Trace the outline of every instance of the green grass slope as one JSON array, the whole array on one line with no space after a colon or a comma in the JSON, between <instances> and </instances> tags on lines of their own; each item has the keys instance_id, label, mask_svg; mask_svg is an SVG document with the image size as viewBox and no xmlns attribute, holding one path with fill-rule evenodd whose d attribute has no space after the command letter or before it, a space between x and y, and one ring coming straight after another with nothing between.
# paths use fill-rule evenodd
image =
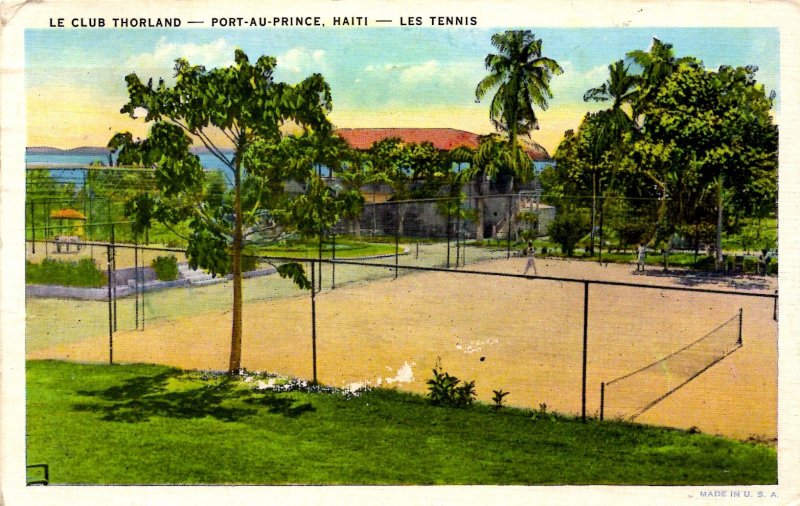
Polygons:
<instances>
[{"instance_id":1,"label":"green grass slope","mask_svg":"<svg viewBox=\"0 0 800 506\"><path fill-rule=\"evenodd\" d=\"M301 391L278 392L253 388L261 379L245 382L151 365L102 366L49 361L30 361L27 366L27 463L49 463L51 483L64 484L660 484L771 484L777 481L776 451L772 447L668 429L621 423L577 420L547 413L477 405L463 409L432 406L425 398L389 390L372 390L358 395Z\"/></svg>"}]
</instances>

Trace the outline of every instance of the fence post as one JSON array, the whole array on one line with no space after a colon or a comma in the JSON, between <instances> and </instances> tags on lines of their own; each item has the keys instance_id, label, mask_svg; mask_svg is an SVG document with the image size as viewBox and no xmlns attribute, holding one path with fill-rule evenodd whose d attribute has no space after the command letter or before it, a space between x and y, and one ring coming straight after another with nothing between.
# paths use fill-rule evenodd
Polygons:
<instances>
[{"instance_id":1,"label":"fence post","mask_svg":"<svg viewBox=\"0 0 800 506\"><path fill-rule=\"evenodd\" d=\"M446 233L447 247L446 266L449 270L450 266L450 258L451 256L450 251L451 229L451 214L450 203L448 200L447 207L447 214Z\"/></svg>"},{"instance_id":2,"label":"fence post","mask_svg":"<svg viewBox=\"0 0 800 506\"><path fill-rule=\"evenodd\" d=\"M584 423L586 420L586 397L587 375L587 355L588 333L588 312L589 290L589 281L584 281L584 311L583 334L583 346L582 369L582 413L581 418Z\"/></svg>"},{"instance_id":3,"label":"fence post","mask_svg":"<svg viewBox=\"0 0 800 506\"><path fill-rule=\"evenodd\" d=\"M316 344L316 321L315 298L315 268L314 261L311 259L311 273L312 277L311 282L311 299L312 321L312 355L313 377L313 384L317 385L317 367Z\"/></svg>"},{"instance_id":4,"label":"fence post","mask_svg":"<svg viewBox=\"0 0 800 506\"><path fill-rule=\"evenodd\" d=\"M113 317L112 313L113 309L112 302L112 290L111 285L112 279L111 275L112 263L112 258L113 254L111 245L107 245L107 269L108 291L108 314L109 336L109 364L113 364Z\"/></svg>"},{"instance_id":5,"label":"fence post","mask_svg":"<svg viewBox=\"0 0 800 506\"><path fill-rule=\"evenodd\" d=\"M336 288L335 284L335 280L336 250L336 233L335 228L332 231L332 284L331 288L332 290Z\"/></svg>"},{"instance_id":6,"label":"fence post","mask_svg":"<svg viewBox=\"0 0 800 506\"><path fill-rule=\"evenodd\" d=\"M117 331L117 294L116 271L116 258L115 235L115 229L113 221L111 224L111 245L113 253L111 259L112 257L113 279L113 320L114 330Z\"/></svg>"},{"instance_id":7,"label":"fence post","mask_svg":"<svg viewBox=\"0 0 800 506\"><path fill-rule=\"evenodd\" d=\"M743 343L743 336L742 332L743 326L743 308L740 307L739 312L739 322L738 335L738 339L737 343L741 346Z\"/></svg>"},{"instance_id":8,"label":"fence post","mask_svg":"<svg viewBox=\"0 0 800 506\"><path fill-rule=\"evenodd\" d=\"M461 258L461 209L459 200L456 200L455 202L457 206L456 227L456 268L458 268L460 264Z\"/></svg>"},{"instance_id":9,"label":"fence post","mask_svg":"<svg viewBox=\"0 0 800 506\"><path fill-rule=\"evenodd\" d=\"M135 329L138 330L139 328L139 275L138 252L138 238L134 237L134 276L135 312Z\"/></svg>"},{"instance_id":10,"label":"fence post","mask_svg":"<svg viewBox=\"0 0 800 506\"><path fill-rule=\"evenodd\" d=\"M395 235L395 279L399 278L398 277L399 255L399 218L398 220L398 224L396 228Z\"/></svg>"},{"instance_id":11,"label":"fence post","mask_svg":"<svg viewBox=\"0 0 800 506\"><path fill-rule=\"evenodd\" d=\"M322 249L323 241L322 236L323 232L320 228L319 235L318 258L320 261L318 262L319 276L318 282L319 284L318 291L322 291Z\"/></svg>"},{"instance_id":12,"label":"fence post","mask_svg":"<svg viewBox=\"0 0 800 506\"><path fill-rule=\"evenodd\" d=\"M511 227L512 205L512 196L510 193L508 197L507 230L507 259L510 259L511 251Z\"/></svg>"},{"instance_id":13,"label":"fence post","mask_svg":"<svg viewBox=\"0 0 800 506\"><path fill-rule=\"evenodd\" d=\"M32 238L32 254L36 253L35 247L36 241L35 230L36 232L35 223L35 208L34 203L35 202L31 201L31 216Z\"/></svg>"},{"instance_id":14,"label":"fence post","mask_svg":"<svg viewBox=\"0 0 800 506\"><path fill-rule=\"evenodd\" d=\"M605 387L605 383L601 382L600 406L600 421L604 421L604 403Z\"/></svg>"}]
</instances>

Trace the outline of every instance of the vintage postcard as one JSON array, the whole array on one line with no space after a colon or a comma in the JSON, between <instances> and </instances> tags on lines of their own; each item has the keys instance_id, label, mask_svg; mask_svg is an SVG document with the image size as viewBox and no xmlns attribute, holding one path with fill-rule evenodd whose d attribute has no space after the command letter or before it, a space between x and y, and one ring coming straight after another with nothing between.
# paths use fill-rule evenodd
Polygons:
<instances>
[{"instance_id":1,"label":"vintage postcard","mask_svg":"<svg viewBox=\"0 0 800 506\"><path fill-rule=\"evenodd\" d=\"M9 504L160 504L258 500L270 503L554 504L569 503L793 504L799 501L796 310L797 220L798 7L782 2L579 2L563 5L516 1L421 4L410 2L188 2L165 5L42 1L0 4L2 31L2 276L2 500Z\"/></svg>"}]
</instances>

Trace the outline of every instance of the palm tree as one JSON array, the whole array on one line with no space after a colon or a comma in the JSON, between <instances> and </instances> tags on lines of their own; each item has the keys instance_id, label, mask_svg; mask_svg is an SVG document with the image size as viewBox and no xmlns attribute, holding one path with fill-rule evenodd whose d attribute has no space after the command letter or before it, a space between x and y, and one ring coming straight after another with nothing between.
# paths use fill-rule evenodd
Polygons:
<instances>
[{"instance_id":1,"label":"palm tree","mask_svg":"<svg viewBox=\"0 0 800 506\"><path fill-rule=\"evenodd\" d=\"M672 44L662 42L654 37L651 46L648 51L636 50L627 53L626 57L642 69L639 79L639 91L632 102L633 110L632 118L636 121L654 94L669 76L682 65L700 66L701 62L693 57L686 57L676 58L674 52Z\"/></svg>"},{"instance_id":2,"label":"palm tree","mask_svg":"<svg viewBox=\"0 0 800 506\"><path fill-rule=\"evenodd\" d=\"M469 167L459 173L460 179L472 181L476 196L476 243L480 244L483 240L483 234L486 182L497 175L501 170L506 169L517 178L524 179L530 175L530 160L522 147L517 146L517 153L511 154L509 143L496 134L490 134L480 137L477 149L462 146L450 152L450 156L453 161L458 163L465 162L469 163Z\"/></svg>"},{"instance_id":3,"label":"palm tree","mask_svg":"<svg viewBox=\"0 0 800 506\"><path fill-rule=\"evenodd\" d=\"M366 201L361 193L361 187L377 183L388 183L388 178L386 174L377 170L375 166L371 163L370 158L367 154L349 148L344 156L345 163L343 171L339 173L339 179L346 191L344 202L343 216L351 221L354 235L357 239L361 237L361 216L364 210Z\"/></svg>"},{"instance_id":4,"label":"palm tree","mask_svg":"<svg viewBox=\"0 0 800 506\"><path fill-rule=\"evenodd\" d=\"M608 66L610 76L601 86L589 89L584 95L584 101L613 102L610 108L596 115L598 127L595 131L595 137L592 141L593 163L597 162L606 151L612 151L614 159L618 161L619 147L624 133L630 130L633 125L633 120L636 116L636 106L639 93L640 78L629 73L629 68L621 59ZM594 254L594 229L597 187L597 170L595 170L593 180L592 211L592 227L590 237L590 253ZM602 258L603 220L604 199L600 208L600 258ZM624 106L629 106L632 112L630 117L625 110ZM613 181L613 166L612 168L612 185Z\"/></svg>"},{"instance_id":5,"label":"palm tree","mask_svg":"<svg viewBox=\"0 0 800 506\"><path fill-rule=\"evenodd\" d=\"M490 91L496 89L490 107L490 118L497 129L508 133L510 146L517 146L517 135L529 135L531 131L540 128L533 106L545 110L552 95L549 84L552 75L562 74L563 70L555 60L542 56L542 40L536 38L530 30L517 30L494 34L491 38L492 45L498 50L498 54L490 54L485 57L485 65L489 73L476 87L476 97L479 102Z\"/></svg>"}]
</instances>

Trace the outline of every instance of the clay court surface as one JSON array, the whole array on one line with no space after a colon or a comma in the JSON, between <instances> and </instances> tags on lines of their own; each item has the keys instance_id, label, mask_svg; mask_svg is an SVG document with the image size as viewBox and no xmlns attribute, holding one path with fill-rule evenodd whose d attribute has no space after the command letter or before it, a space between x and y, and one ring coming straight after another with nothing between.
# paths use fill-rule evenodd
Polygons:
<instances>
[{"instance_id":1,"label":"clay court surface","mask_svg":"<svg viewBox=\"0 0 800 506\"><path fill-rule=\"evenodd\" d=\"M422 393L437 359L448 373L475 381L479 399L489 403L494 388L509 391L508 404L580 414L584 284L438 272L415 272L398 277L325 289L316 297L318 381L339 387L357 383L396 387ZM594 416L599 412L600 383L642 367L691 343L744 309L743 346L636 419L640 422L684 428L696 427L705 432L743 439L753 436L769 440L777 437L777 330L771 299L622 287L591 285L589 294L587 413ZM119 363L144 362L207 370L226 370L230 348L231 310L214 310L148 323L145 331L125 330L114 334L114 360ZM310 294L297 290L298 296L251 302L244 306L243 368L266 371L311 379L312 366ZM537 259L539 275L734 290L774 294L775 279L749 278L709 280L678 276L636 275L630 265L600 266L596 263ZM54 358L92 362L108 361L108 333L96 333L81 340L30 351L28 359ZM475 270L521 273L526 260L514 258L490 261L466 267ZM648 377L647 381L663 381L667 392L672 386L674 371L663 370L663 378ZM337 266L337 278L347 279L347 271L365 267ZM202 306L202 297L192 302Z\"/></svg>"}]
</instances>

